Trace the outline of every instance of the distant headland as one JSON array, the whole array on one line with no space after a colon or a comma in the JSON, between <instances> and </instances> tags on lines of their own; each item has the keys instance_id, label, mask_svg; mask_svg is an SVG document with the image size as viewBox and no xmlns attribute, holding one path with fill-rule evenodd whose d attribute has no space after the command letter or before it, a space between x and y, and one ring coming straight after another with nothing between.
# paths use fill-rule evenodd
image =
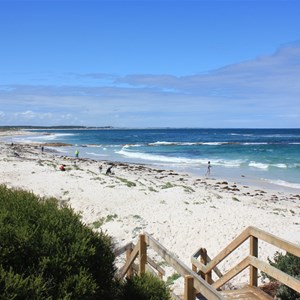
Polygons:
<instances>
[{"instance_id":1,"label":"distant headland","mask_svg":"<svg viewBox=\"0 0 300 300\"><path fill-rule=\"evenodd\" d=\"M115 127L111 126L103 126L99 127L91 126L93 127L87 126L77 126L73 125L59 126L32 126L26 125L28 126L23 126L19 125L21 126L0 126L0 131L15 130L20 130L24 129L28 130L41 129L62 130L70 130L74 129L78 130L83 129L85 130L90 129L88 130L95 129L112 129Z\"/></svg>"}]
</instances>

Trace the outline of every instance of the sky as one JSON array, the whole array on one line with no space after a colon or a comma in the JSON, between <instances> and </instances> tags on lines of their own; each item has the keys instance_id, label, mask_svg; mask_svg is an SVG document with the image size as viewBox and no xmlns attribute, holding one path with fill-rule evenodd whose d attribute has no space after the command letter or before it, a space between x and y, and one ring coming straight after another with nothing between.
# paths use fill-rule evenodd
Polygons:
<instances>
[{"instance_id":1,"label":"sky","mask_svg":"<svg viewBox=\"0 0 300 300\"><path fill-rule=\"evenodd\" d=\"M0 0L0 126L27 125L53 126L64 125L128 127L134 128L165 127L224 128L300 128L300 1L294 0L139 0Z\"/></svg>"}]
</instances>

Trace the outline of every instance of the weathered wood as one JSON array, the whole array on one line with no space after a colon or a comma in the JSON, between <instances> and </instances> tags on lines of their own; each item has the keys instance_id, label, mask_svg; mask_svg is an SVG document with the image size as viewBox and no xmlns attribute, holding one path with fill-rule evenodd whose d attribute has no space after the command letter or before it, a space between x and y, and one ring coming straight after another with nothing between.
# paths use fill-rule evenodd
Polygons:
<instances>
[{"instance_id":1,"label":"weathered wood","mask_svg":"<svg viewBox=\"0 0 300 300\"><path fill-rule=\"evenodd\" d=\"M174 300L182 300L180 296L177 295L173 292L171 292L171 298Z\"/></svg>"},{"instance_id":2,"label":"weathered wood","mask_svg":"<svg viewBox=\"0 0 300 300\"><path fill-rule=\"evenodd\" d=\"M264 231L254 227L250 226L249 231L250 235L251 235L257 238L275 246L284 250L298 257L300 257L300 245L297 245L282 239L272 234L265 232Z\"/></svg>"},{"instance_id":3,"label":"weathered wood","mask_svg":"<svg viewBox=\"0 0 300 300\"><path fill-rule=\"evenodd\" d=\"M130 243L123 247L116 250L115 253L119 255L127 251L127 260L125 265L121 270L121 275L123 278L125 274L130 275L131 271L130 268L137 269L139 274L145 272L145 267L149 268L151 272L155 271L149 266L151 266L158 271L160 278L164 274L164 270L157 265L154 261L147 257L147 244L155 251L171 266L181 275L185 277L185 294L184 296L186 300L195 299L195 295L196 291L200 293L205 297L212 300L219 299L272 299L267 295L257 288L257 271L258 269L266 273L280 282L300 293L300 281L293 277L258 259L258 238L266 242L282 249L296 256L300 257L300 246L288 242L273 235L253 227L248 227L225 248L212 260L208 257L206 249L200 248L191 259L192 263L192 270L188 267L158 242L152 238L149 234L141 235L138 244L133 248L134 244ZM250 242L249 256L244 259L224 275L219 270L216 266L244 242L249 238ZM245 289L234 291L223 292L221 293L216 290L245 269L245 268L250 267L250 286ZM213 269L221 278L214 283L213 282L210 274ZM139 262L138 267L134 262L139 253ZM199 270L208 282L206 282L196 271ZM173 295L174 299L180 299L180 297ZM199 255L202 259L202 262L199 261ZM208 285L209 281L213 285ZM223 294L227 296L224 298Z\"/></svg>"},{"instance_id":4,"label":"weathered wood","mask_svg":"<svg viewBox=\"0 0 300 300\"><path fill-rule=\"evenodd\" d=\"M126 252L126 261L128 261L130 259L132 251L132 248L128 248ZM131 264L130 267L129 267L126 275L129 279L132 275L133 273L133 269Z\"/></svg>"},{"instance_id":5,"label":"weathered wood","mask_svg":"<svg viewBox=\"0 0 300 300\"><path fill-rule=\"evenodd\" d=\"M238 264L235 266L230 270L222 277L212 284L213 287L217 289L218 289L238 274L248 267L250 263L248 257L247 257Z\"/></svg>"},{"instance_id":6,"label":"weathered wood","mask_svg":"<svg viewBox=\"0 0 300 300\"><path fill-rule=\"evenodd\" d=\"M196 273L199 268L198 275L200 272L204 272L206 270L206 266L199 261L198 258L200 254L200 250L197 251L198 254L195 253L191 258L192 268ZM223 275L222 273L217 266L213 268L213 270L220 279ZM211 259L207 253L207 257L208 263L211 262Z\"/></svg>"},{"instance_id":7,"label":"weathered wood","mask_svg":"<svg viewBox=\"0 0 300 300\"><path fill-rule=\"evenodd\" d=\"M272 297L268 295L258 288L256 287L255 287L248 286L241 289L235 290L227 290L220 292L229 300L238 300L242 299L253 300L273 300L273 297Z\"/></svg>"},{"instance_id":8,"label":"weathered wood","mask_svg":"<svg viewBox=\"0 0 300 300\"><path fill-rule=\"evenodd\" d=\"M208 263L208 259L207 250L204 248L202 248L202 250L200 254L201 256L201 262L205 265L209 264ZM213 282L212 277L212 273L210 270L209 272L204 274L204 279L210 284L214 283Z\"/></svg>"},{"instance_id":9,"label":"weathered wood","mask_svg":"<svg viewBox=\"0 0 300 300\"><path fill-rule=\"evenodd\" d=\"M270 276L274 278L282 283L287 286L300 293L300 281L293 277L264 262L254 257L250 256L249 257L249 262L254 266L260 270L266 273Z\"/></svg>"},{"instance_id":10,"label":"weathered wood","mask_svg":"<svg viewBox=\"0 0 300 300\"><path fill-rule=\"evenodd\" d=\"M126 262L125 266L123 267L121 272L120 273L120 278L123 278L127 272L131 265L133 263L137 256L139 252L139 241L133 250L130 257Z\"/></svg>"},{"instance_id":11,"label":"weathered wood","mask_svg":"<svg viewBox=\"0 0 300 300\"><path fill-rule=\"evenodd\" d=\"M249 229L247 228L239 235L226 247L213 259L211 261L205 268L203 271L204 273L208 273L210 271L217 265L222 261L237 248L246 240L249 238Z\"/></svg>"},{"instance_id":12,"label":"weathered wood","mask_svg":"<svg viewBox=\"0 0 300 300\"><path fill-rule=\"evenodd\" d=\"M163 269L154 261L148 256L147 257L147 261L149 264L150 265L156 270L158 271L158 274L160 278L165 275L165 270Z\"/></svg>"},{"instance_id":13,"label":"weathered wood","mask_svg":"<svg viewBox=\"0 0 300 300\"><path fill-rule=\"evenodd\" d=\"M195 300L196 294L194 287L194 278L190 275L186 275L184 278L184 300Z\"/></svg>"},{"instance_id":14,"label":"weathered wood","mask_svg":"<svg viewBox=\"0 0 300 300\"><path fill-rule=\"evenodd\" d=\"M139 238L139 270L138 274L140 275L144 273L145 273L145 268L147 261L147 246L145 240L145 235L143 234L141 234Z\"/></svg>"},{"instance_id":15,"label":"weathered wood","mask_svg":"<svg viewBox=\"0 0 300 300\"><path fill-rule=\"evenodd\" d=\"M250 275L249 282L250 286L256 286L257 288L258 280L258 269L251 265L250 268L249 277ZM258 257L258 238L251 236L250 237L250 255L254 257Z\"/></svg>"},{"instance_id":16,"label":"weathered wood","mask_svg":"<svg viewBox=\"0 0 300 300\"><path fill-rule=\"evenodd\" d=\"M200 261L202 265L206 266L207 265L206 254L205 256L206 250L207 249L201 248L200 251ZM207 281L206 278L206 273L204 272L200 269L200 272L199 273L202 278Z\"/></svg>"},{"instance_id":17,"label":"weathered wood","mask_svg":"<svg viewBox=\"0 0 300 300\"><path fill-rule=\"evenodd\" d=\"M206 298L211 300L222 299L226 300L221 294L212 287L195 272L192 270L172 254L163 246L157 241L152 238L149 234L145 234L146 238L146 242L149 246L151 248L155 251L170 265L182 276L189 275L193 276L194 280L194 288L202 294Z\"/></svg>"},{"instance_id":18,"label":"weathered wood","mask_svg":"<svg viewBox=\"0 0 300 300\"><path fill-rule=\"evenodd\" d=\"M214 267L213 270L220 279L223 275L222 272L217 268L219 267ZM207 258L207 263L210 263L211 261L211 259L207 253L206 252Z\"/></svg>"},{"instance_id":19,"label":"weathered wood","mask_svg":"<svg viewBox=\"0 0 300 300\"><path fill-rule=\"evenodd\" d=\"M129 249L133 249L135 245L131 242L129 243L124 246L114 250L114 254L116 258L117 257L124 253Z\"/></svg>"}]
</instances>

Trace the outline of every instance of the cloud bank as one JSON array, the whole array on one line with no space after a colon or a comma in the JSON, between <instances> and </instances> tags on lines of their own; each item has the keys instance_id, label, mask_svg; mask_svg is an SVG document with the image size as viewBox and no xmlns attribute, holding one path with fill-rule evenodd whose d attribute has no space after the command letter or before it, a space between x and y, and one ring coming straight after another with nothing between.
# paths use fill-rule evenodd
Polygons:
<instances>
[{"instance_id":1,"label":"cloud bank","mask_svg":"<svg viewBox=\"0 0 300 300\"><path fill-rule=\"evenodd\" d=\"M93 73L89 74L69 74L62 76L60 84L49 84L50 77L47 84L23 84L19 82L7 85L0 85L0 125L74 125L132 127L242 127L256 128L279 127L300 127L300 43L282 47L272 55L262 57L228 66L203 74L195 74L183 77L177 77L170 75L133 74L121 77L114 74Z\"/></svg>"}]
</instances>

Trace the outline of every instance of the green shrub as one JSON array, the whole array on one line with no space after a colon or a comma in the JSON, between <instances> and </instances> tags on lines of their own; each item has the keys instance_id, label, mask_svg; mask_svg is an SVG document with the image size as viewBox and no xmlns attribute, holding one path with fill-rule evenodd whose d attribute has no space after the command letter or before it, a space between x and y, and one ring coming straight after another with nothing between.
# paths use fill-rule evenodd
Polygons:
<instances>
[{"instance_id":1,"label":"green shrub","mask_svg":"<svg viewBox=\"0 0 300 300\"><path fill-rule=\"evenodd\" d=\"M69 300L73 299L88 300L98 299L103 300L170 300L169 292L164 283L157 278L148 274L123 281L117 281L114 277L116 270L114 263L111 238L105 234L96 232L81 223L80 216L71 209L64 206L58 208L56 199L43 199L31 193L19 190L11 190L0 184L0 299L31 300L58 299Z\"/></svg>"},{"instance_id":2,"label":"green shrub","mask_svg":"<svg viewBox=\"0 0 300 300\"><path fill-rule=\"evenodd\" d=\"M127 279L124 285L123 290L123 295L122 300L171 300L170 291L166 286L165 283L158 278L151 274L146 273L139 276L133 276L129 279Z\"/></svg>"},{"instance_id":3,"label":"green shrub","mask_svg":"<svg viewBox=\"0 0 300 300\"><path fill-rule=\"evenodd\" d=\"M268 260L271 265L297 279L300 280L300 258L289 253L285 255L281 254L280 252L276 252L274 256L274 261ZM298 293L292 289L284 285L280 285L280 286L277 291L277 296L281 298L279 299L286 300L300 300L300 293ZM275 280L264 273L263 275L264 277L268 277L271 280Z\"/></svg>"},{"instance_id":4,"label":"green shrub","mask_svg":"<svg viewBox=\"0 0 300 300\"><path fill-rule=\"evenodd\" d=\"M1 299L112 299L114 292L117 288L114 279L115 270L111 239L103 233L97 233L81 223L79 215L69 208L65 207L58 208L56 199L42 199L29 192L8 189L4 186L0 186L0 291Z\"/></svg>"}]
</instances>

